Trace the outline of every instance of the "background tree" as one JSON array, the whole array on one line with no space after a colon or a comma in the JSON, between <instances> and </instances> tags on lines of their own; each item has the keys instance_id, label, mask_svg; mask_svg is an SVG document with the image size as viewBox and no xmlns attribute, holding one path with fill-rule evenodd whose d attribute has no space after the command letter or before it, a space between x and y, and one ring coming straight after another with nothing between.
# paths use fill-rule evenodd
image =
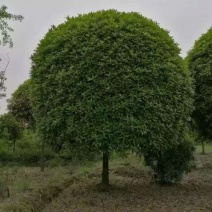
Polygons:
<instances>
[{"instance_id":1,"label":"background tree","mask_svg":"<svg viewBox=\"0 0 212 212\"><path fill-rule=\"evenodd\" d=\"M10 33L14 31L8 24L8 21L12 20L13 21L21 21L23 20L23 16L19 15L15 15L10 13L7 11L7 7L3 5L3 6L0 7L0 28L2 36L2 39L0 41L0 45L4 45L9 44L9 47L12 47L13 45L12 39Z\"/></svg>"},{"instance_id":2,"label":"background tree","mask_svg":"<svg viewBox=\"0 0 212 212\"><path fill-rule=\"evenodd\" d=\"M200 136L199 137L201 141L202 145L203 153L205 153L204 148L204 140L212 140L212 61L212 28L210 28L207 33L203 34L195 43L193 48L190 51L186 59L186 62L191 73L194 79L195 89L195 99L194 103L195 109L192 116L195 121L197 130L198 130Z\"/></svg>"},{"instance_id":3,"label":"background tree","mask_svg":"<svg viewBox=\"0 0 212 212\"><path fill-rule=\"evenodd\" d=\"M20 122L24 124L24 125L34 129L35 127L35 120L33 116L32 105L31 107L30 96L30 92L31 80L29 79L27 80L17 88L17 90L13 93L11 97L8 101L8 109L11 114Z\"/></svg>"},{"instance_id":4,"label":"background tree","mask_svg":"<svg viewBox=\"0 0 212 212\"><path fill-rule=\"evenodd\" d=\"M31 92L31 79L29 79L27 80L17 88L17 90L13 93L11 97L8 101L8 109L11 114L20 122L29 129L35 131L35 120L33 114L33 110L31 104L30 96ZM41 160L40 165L41 167L41 171L45 171L44 170L45 149L44 140L40 139L42 144L41 147Z\"/></svg>"},{"instance_id":5,"label":"background tree","mask_svg":"<svg viewBox=\"0 0 212 212\"><path fill-rule=\"evenodd\" d=\"M5 93L6 89L4 85L5 79L6 81L5 73L10 62L9 54L8 56L7 54L7 58L2 55L0 58L0 100L3 97L5 97Z\"/></svg>"},{"instance_id":6,"label":"background tree","mask_svg":"<svg viewBox=\"0 0 212 212\"><path fill-rule=\"evenodd\" d=\"M0 40L0 45L4 45L9 44L10 49L13 45L12 39L10 35L10 33L14 31L8 24L8 21L12 20L13 21L21 21L23 20L23 16L19 15L15 15L8 12L6 6L1 6L0 9L0 32L2 36L2 37ZM6 80L5 75L5 73L9 63L9 57L7 58L1 55L0 56L0 95L0 99L5 96L5 92L4 81Z\"/></svg>"},{"instance_id":7,"label":"background tree","mask_svg":"<svg viewBox=\"0 0 212 212\"><path fill-rule=\"evenodd\" d=\"M109 185L109 158L111 151L122 152L131 148L141 154L149 153L162 155L168 150L185 144L185 129L192 107L192 89L189 76L179 55L180 50L166 31L162 29L155 23L137 13L121 13L114 10L108 10L89 14L67 19L65 23L51 29L41 41L32 58L32 97L37 126L41 135L54 146L61 145L62 142L69 142L73 148L82 148L88 151L95 150L103 153L102 185ZM174 156L168 165L176 171L174 165L180 159ZM186 169L179 169L178 176L187 170L187 161L181 161ZM181 152L182 158L185 152ZM192 154L192 149L188 154Z\"/></svg>"},{"instance_id":8,"label":"background tree","mask_svg":"<svg viewBox=\"0 0 212 212\"><path fill-rule=\"evenodd\" d=\"M22 124L18 122L12 114L8 113L7 114L1 115L0 118L0 137L1 139L5 139L9 141L10 142L12 142L13 146L13 152L15 152L16 141L22 137L23 133L23 129L24 129Z\"/></svg>"}]
</instances>

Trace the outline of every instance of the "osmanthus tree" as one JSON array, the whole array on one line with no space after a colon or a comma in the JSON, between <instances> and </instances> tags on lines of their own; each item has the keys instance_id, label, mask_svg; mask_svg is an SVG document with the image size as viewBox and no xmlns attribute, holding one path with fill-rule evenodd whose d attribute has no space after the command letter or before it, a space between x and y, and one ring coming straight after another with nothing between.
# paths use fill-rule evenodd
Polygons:
<instances>
[{"instance_id":1,"label":"osmanthus tree","mask_svg":"<svg viewBox=\"0 0 212 212\"><path fill-rule=\"evenodd\" d=\"M65 23L51 29L40 42L32 58L31 78L32 82L32 100L38 129L43 138L54 146L60 145L64 142L69 142L73 148L77 148L89 151L99 151L103 153L102 185L109 185L109 158L111 151L122 152L131 149L146 156L149 152L155 156L153 165L161 158L155 157L181 145L187 144L185 138L185 129L192 107L192 89L189 76L179 55L180 50L168 33L152 21L137 13L127 13L110 10L101 11L67 19ZM169 165L174 169L174 162L178 161L179 157L173 157ZM192 155L192 147L188 144L189 148L186 154ZM179 171L180 175L187 169L187 161L185 160L186 168ZM181 152L182 158L185 152Z\"/></svg>"},{"instance_id":2,"label":"osmanthus tree","mask_svg":"<svg viewBox=\"0 0 212 212\"><path fill-rule=\"evenodd\" d=\"M12 143L13 147L13 152L15 151L16 141L22 137L24 128L22 124L18 122L12 114L8 113L7 114L1 115L0 118L0 138L3 139L4 139Z\"/></svg>"},{"instance_id":3,"label":"osmanthus tree","mask_svg":"<svg viewBox=\"0 0 212 212\"><path fill-rule=\"evenodd\" d=\"M204 139L212 140L212 27L207 32L200 37L195 43L193 48L190 51L186 59L186 62L191 73L194 79L195 89L194 103L195 109L192 116L195 121L198 131L200 135L203 139L201 139L203 143ZM204 148L204 143L203 144L203 146Z\"/></svg>"},{"instance_id":4,"label":"osmanthus tree","mask_svg":"<svg viewBox=\"0 0 212 212\"><path fill-rule=\"evenodd\" d=\"M23 20L23 16L19 15L15 15L10 13L7 11L7 7L3 5L4 6L0 6L0 35L1 33L0 45L6 46L4 45L9 44L10 49L13 45L12 39L10 35L10 33L14 31L13 28L10 27L8 23L8 21L12 20L13 21L21 21ZM0 99L5 96L5 92L4 81L6 80L5 76L5 73L9 63L10 62L9 57L5 57L1 55L0 56Z\"/></svg>"},{"instance_id":5,"label":"osmanthus tree","mask_svg":"<svg viewBox=\"0 0 212 212\"><path fill-rule=\"evenodd\" d=\"M27 80L17 88L17 90L13 93L11 97L8 101L8 110L17 120L25 125L30 128L33 129L35 128L35 120L33 114L33 112L30 99L30 92L31 80L29 79Z\"/></svg>"}]
</instances>

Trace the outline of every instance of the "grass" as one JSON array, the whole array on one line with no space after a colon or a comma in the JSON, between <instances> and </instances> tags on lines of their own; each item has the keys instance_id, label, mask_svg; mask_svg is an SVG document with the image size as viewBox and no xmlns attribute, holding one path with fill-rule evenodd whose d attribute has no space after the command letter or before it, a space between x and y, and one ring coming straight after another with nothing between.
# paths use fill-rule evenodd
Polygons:
<instances>
[{"instance_id":1,"label":"grass","mask_svg":"<svg viewBox=\"0 0 212 212\"><path fill-rule=\"evenodd\" d=\"M17 182L15 186L15 189L17 193L23 193L27 191L28 190L30 190L29 184L30 186L30 181L28 180L22 180L18 182Z\"/></svg>"},{"instance_id":2,"label":"grass","mask_svg":"<svg viewBox=\"0 0 212 212\"><path fill-rule=\"evenodd\" d=\"M42 189L47 191L53 189L52 194L64 183L68 185L73 181L70 179L77 179L86 178L91 179L95 176L101 176L101 170L102 164L100 160L96 162L86 162L82 165L78 164L78 165L71 164L68 166L54 166L46 168L44 173L40 172L40 167L23 167L13 166L6 167L4 166L0 167L0 178L3 183L9 188L10 192L10 199L6 199L1 202L0 207L0 211L13 211L17 209L21 206L21 210L28 207L26 205L22 206L24 200L28 198L30 199L36 192L40 192ZM142 160L138 158L134 155L131 155L127 158L122 158L118 155L114 154L110 163L111 167L111 172L116 171L122 167L134 166L137 167L142 167ZM32 201L37 201L35 200L29 200Z\"/></svg>"},{"instance_id":3,"label":"grass","mask_svg":"<svg viewBox=\"0 0 212 212\"><path fill-rule=\"evenodd\" d=\"M90 177L85 177L69 186L53 201L45 208L44 212L91 211L97 211L101 212L105 211L115 211L119 212L124 211L149 211L153 212L170 211L177 212L186 211L197 212L202 211L207 212L212 211L212 154L205 155L198 155L203 164L203 168L194 170L184 177L183 181L179 184L171 186L162 187L154 183L148 171L137 165L141 162L135 155L130 155L129 159L114 158L110 165L110 174L111 184L110 189L105 192L103 190L96 186L100 179L100 173L97 168L92 171L93 175ZM93 172L98 173L96 176Z\"/></svg>"},{"instance_id":4,"label":"grass","mask_svg":"<svg viewBox=\"0 0 212 212\"><path fill-rule=\"evenodd\" d=\"M8 187L10 191L10 199L1 200L0 209L0 211L12 211L16 209L21 204L22 200L28 196L32 195L35 192L42 188L51 186L56 185L64 181L69 178L73 171L71 171L71 167L64 167L46 168L45 172L43 173L40 172L40 168L36 167L1 167L0 170L0 178L3 183L8 186Z\"/></svg>"},{"instance_id":5,"label":"grass","mask_svg":"<svg viewBox=\"0 0 212 212\"><path fill-rule=\"evenodd\" d=\"M78 165L71 164L67 166L54 166L45 168L45 172L41 172L39 167L28 167L8 166L10 167L2 166L0 168L0 178L2 183L9 188L10 194L10 199L0 199L0 211L12 211L20 211L25 212L34 210L28 208L31 203L36 205L34 205L38 208L43 205L39 206L39 202L40 198L44 193L45 198L54 198L55 195L59 194L58 191L62 187L67 186L72 182L72 178L76 178L81 176L86 177L91 175L94 173L94 169L101 169L101 162L88 162L83 165L78 164ZM30 204L28 203L28 199L30 200ZM46 200L47 203L50 200Z\"/></svg>"},{"instance_id":6,"label":"grass","mask_svg":"<svg viewBox=\"0 0 212 212\"><path fill-rule=\"evenodd\" d=\"M88 162L83 165L71 165L63 167L52 167L46 168L45 172L41 173L39 167L0 167L0 178L2 182L9 187L11 196L10 199L1 200L0 207L0 211L4 212L20 211L24 212L31 211L59 212L74 211L153 211L212 211L212 154L202 155L198 156L204 165L202 169L196 170L185 176L181 184L169 187L161 187L156 184L154 184L148 169L143 164L143 159L129 153L128 157L121 157L115 153L110 160L110 176L111 186L109 191L104 192L96 186L101 180L101 170L102 166L101 162ZM206 152L212 151L212 146L206 145ZM201 146L197 146L197 151L201 150Z\"/></svg>"},{"instance_id":7,"label":"grass","mask_svg":"<svg viewBox=\"0 0 212 212\"><path fill-rule=\"evenodd\" d=\"M205 152L208 153L212 153L212 145L208 144L205 144ZM197 153L202 153L202 146L201 145L197 145L196 148Z\"/></svg>"}]
</instances>

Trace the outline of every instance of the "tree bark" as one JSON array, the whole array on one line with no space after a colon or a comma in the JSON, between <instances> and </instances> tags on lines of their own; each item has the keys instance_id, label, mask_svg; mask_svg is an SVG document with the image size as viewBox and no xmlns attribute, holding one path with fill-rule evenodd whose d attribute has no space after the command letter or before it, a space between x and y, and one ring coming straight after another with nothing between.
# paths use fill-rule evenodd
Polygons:
<instances>
[{"instance_id":1,"label":"tree bark","mask_svg":"<svg viewBox=\"0 0 212 212\"><path fill-rule=\"evenodd\" d=\"M205 154L205 150L204 141L203 139L201 140L202 146L202 154Z\"/></svg>"},{"instance_id":2,"label":"tree bark","mask_svg":"<svg viewBox=\"0 0 212 212\"><path fill-rule=\"evenodd\" d=\"M44 172L45 164L45 157L44 159L45 153L45 142L46 141L42 140L41 153L41 164L39 165L41 165L40 169L41 167L41 172Z\"/></svg>"},{"instance_id":3,"label":"tree bark","mask_svg":"<svg viewBox=\"0 0 212 212\"><path fill-rule=\"evenodd\" d=\"M109 151L107 150L103 152L103 160L102 175L102 185L107 186L109 185Z\"/></svg>"}]
</instances>

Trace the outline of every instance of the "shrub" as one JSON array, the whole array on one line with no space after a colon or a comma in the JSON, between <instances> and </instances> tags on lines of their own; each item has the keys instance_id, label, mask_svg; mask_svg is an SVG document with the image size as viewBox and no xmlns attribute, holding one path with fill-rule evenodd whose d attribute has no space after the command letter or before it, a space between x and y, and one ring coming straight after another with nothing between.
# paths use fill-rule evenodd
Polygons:
<instances>
[{"instance_id":1,"label":"shrub","mask_svg":"<svg viewBox=\"0 0 212 212\"><path fill-rule=\"evenodd\" d=\"M40 162L41 156L41 144L34 133L30 131L26 130L24 133L22 138L17 143L16 147L16 151L14 153L11 149L11 145L7 142L9 141L1 139L0 142L0 162L4 164L5 165L15 165L38 166ZM55 157L55 154L49 146L46 146L45 159L49 160Z\"/></svg>"},{"instance_id":2,"label":"shrub","mask_svg":"<svg viewBox=\"0 0 212 212\"><path fill-rule=\"evenodd\" d=\"M185 141L185 142L177 144L177 145L170 148L163 152L160 151L156 152L152 152L151 150L148 152L144 153L144 158L146 162L146 164L152 168L154 172L154 175L156 179L161 185L173 183L180 181L184 173L187 173L190 169L190 161L194 159L193 157L193 153L195 149L192 142Z\"/></svg>"}]
</instances>

